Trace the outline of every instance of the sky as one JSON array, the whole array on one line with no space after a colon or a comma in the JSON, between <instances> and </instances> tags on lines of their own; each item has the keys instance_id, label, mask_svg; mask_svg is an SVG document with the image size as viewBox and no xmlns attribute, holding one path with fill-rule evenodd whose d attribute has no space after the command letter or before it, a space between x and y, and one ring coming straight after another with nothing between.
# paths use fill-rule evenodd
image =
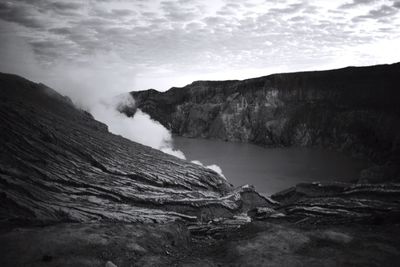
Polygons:
<instances>
[{"instance_id":1,"label":"sky","mask_svg":"<svg viewBox=\"0 0 400 267\"><path fill-rule=\"evenodd\" d=\"M400 62L400 1L396 0L309 0L206 0L89 0L85 1L37 0L1 0L0 5L0 71L18 74L38 82L42 82L70 96L77 102L101 96L112 95L130 91L152 88L163 91L173 86L183 86L195 80L210 80L243 79L281 72L329 69L334 68Z\"/></svg>"}]
</instances>

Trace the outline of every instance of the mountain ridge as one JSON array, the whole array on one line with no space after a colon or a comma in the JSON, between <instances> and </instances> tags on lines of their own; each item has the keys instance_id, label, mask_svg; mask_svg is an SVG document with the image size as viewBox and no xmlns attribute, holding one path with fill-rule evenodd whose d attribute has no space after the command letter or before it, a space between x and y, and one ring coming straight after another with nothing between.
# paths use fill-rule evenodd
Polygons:
<instances>
[{"instance_id":1,"label":"mountain ridge","mask_svg":"<svg viewBox=\"0 0 400 267\"><path fill-rule=\"evenodd\" d=\"M198 83L217 83L224 82L228 83L241 82L267 78L271 76L286 75L299 74L318 73L322 73L326 72L352 70L363 68L382 68L387 67L396 66L400 65L400 62L393 62L395 63L381 64L372 65L354 66L349 66L338 68L327 69L319 70L295 71L285 72L278 72L265 75L247 78L241 79L216 80L196 80L186 85L180 87L174 86L171 87L166 90L159 90L152 88L131 91L131 93L137 92L154 91L160 93L164 93L172 89L177 89L184 88L191 85Z\"/></svg>"},{"instance_id":2,"label":"mountain ridge","mask_svg":"<svg viewBox=\"0 0 400 267\"><path fill-rule=\"evenodd\" d=\"M197 81L180 88L174 87L165 92L148 91L130 92L136 102L136 106L124 107L121 111L131 117L138 107L177 135L190 137L214 138L229 141L247 142L269 147L280 146L313 146L343 151L357 157L362 157L377 165L359 175L361 180L382 181L393 176L399 177L400 173L395 166L400 164L400 149L399 145L400 127L400 93L398 89L400 73L400 63L363 67L349 67L333 70L276 74L238 81ZM381 169L381 177L375 177L377 168Z\"/></svg>"}]
</instances>

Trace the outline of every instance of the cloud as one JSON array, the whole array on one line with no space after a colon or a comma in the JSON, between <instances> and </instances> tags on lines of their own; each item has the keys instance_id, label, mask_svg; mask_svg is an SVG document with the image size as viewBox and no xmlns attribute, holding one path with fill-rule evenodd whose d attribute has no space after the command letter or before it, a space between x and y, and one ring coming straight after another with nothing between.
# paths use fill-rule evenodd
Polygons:
<instances>
[{"instance_id":1,"label":"cloud","mask_svg":"<svg viewBox=\"0 0 400 267\"><path fill-rule=\"evenodd\" d=\"M354 0L352 1L347 3L340 6L339 8L348 9L348 8L352 8L356 7L360 5L370 5L376 2L376 0Z\"/></svg>"},{"instance_id":2,"label":"cloud","mask_svg":"<svg viewBox=\"0 0 400 267\"><path fill-rule=\"evenodd\" d=\"M166 18L171 20L174 21L190 21L200 16L201 12L201 6L195 5L187 5L191 2L187 1L162 1L160 5L164 13Z\"/></svg>"},{"instance_id":3,"label":"cloud","mask_svg":"<svg viewBox=\"0 0 400 267\"><path fill-rule=\"evenodd\" d=\"M387 5L383 5L379 8L374 10L371 10L367 16L364 17L376 19L383 17L392 16L398 13L398 10L393 7Z\"/></svg>"},{"instance_id":4,"label":"cloud","mask_svg":"<svg viewBox=\"0 0 400 267\"><path fill-rule=\"evenodd\" d=\"M132 85L135 89L154 88L165 90L172 86L181 86L195 79L208 79L213 76L219 79L235 79L273 72L343 67L348 62L338 61L337 54L344 54L349 47L362 46L380 40L395 40L400 38L400 18L396 17L399 2L383 0L341 2L353 8L337 8L337 2L295 0L255 1L250 0L192 1L177 0L145 1L111 0L103 1L17 0L0 4L0 24L14 25L5 31L21 37L31 48L42 70L65 67L67 73L78 66L79 71L94 74L86 76L95 84L104 77L95 78L95 74L104 75L109 72L110 79L116 77L123 80L114 83ZM353 55L351 65L383 63L376 60L372 50L370 59ZM116 71L130 74L124 77ZM0 31L1 39L5 33Z\"/></svg>"},{"instance_id":5,"label":"cloud","mask_svg":"<svg viewBox=\"0 0 400 267\"><path fill-rule=\"evenodd\" d=\"M120 20L126 18L131 18L133 17L138 13L131 9L124 9L120 8L108 10L106 9L105 9L96 8L91 11L91 15L106 19L115 20Z\"/></svg>"},{"instance_id":6,"label":"cloud","mask_svg":"<svg viewBox=\"0 0 400 267\"><path fill-rule=\"evenodd\" d=\"M70 17L68 16L75 16L79 15L80 11L80 10L84 8L84 4L77 2L43 2L41 6L40 11L43 13L57 14L58 15Z\"/></svg>"},{"instance_id":7,"label":"cloud","mask_svg":"<svg viewBox=\"0 0 400 267\"><path fill-rule=\"evenodd\" d=\"M282 14L291 14L296 13L306 8L307 6L307 4L303 3L294 3L296 4L291 4L285 7L281 8L271 8L269 9L269 13Z\"/></svg>"},{"instance_id":8,"label":"cloud","mask_svg":"<svg viewBox=\"0 0 400 267\"><path fill-rule=\"evenodd\" d=\"M66 2L68 3L62 2L52 2L45 6L51 8L52 8L55 10L76 10L80 9L83 5L84 4L73 2Z\"/></svg>"},{"instance_id":9,"label":"cloud","mask_svg":"<svg viewBox=\"0 0 400 267\"><path fill-rule=\"evenodd\" d=\"M11 2L7 2L3 3L0 2L0 19L7 21L16 23L24 26L30 28L43 28L45 25L31 9L25 6L20 6L16 5Z\"/></svg>"},{"instance_id":10,"label":"cloud","mask_svg":"<svg viewBox=\"0 0 400 267\"><path fill-rule=\"evenodd\" d=\"M33 49L25 39L14 35L13 32L15 26L5 23L5 25L0 24L0 32L3 32L0 37L1 40L0 45L0 72L4 72L18 74L23 76L37 81L42 72L38 66L35 53ZM5 30L10 29L9 33Z\"/></svg>"},{"instance_id":11,"label":"cloud","mask_svg":"<svg viewBox=\"0 0 400 267\"><path fill-rule=\"evenodd\" d=\"M53 28L49 29L49 32L60 35L68 35L72 33L71 28L67 27L61 27L59 28Z\"/></svg>"},{"instance_id":12,"label":"cloud","mask_svg":"<svg viewBox=\"0 0 400 267\"><path fill-rule=\"evenodd\" d=\"M353 21L361 21L367 19L371 19L378 20L385 19L391 17L395 15L399 12L399 10L393 6L383 5L376 9L374 9L369 11L367 15L358 16L353 19Z\"/></svg>"}]
</instances>

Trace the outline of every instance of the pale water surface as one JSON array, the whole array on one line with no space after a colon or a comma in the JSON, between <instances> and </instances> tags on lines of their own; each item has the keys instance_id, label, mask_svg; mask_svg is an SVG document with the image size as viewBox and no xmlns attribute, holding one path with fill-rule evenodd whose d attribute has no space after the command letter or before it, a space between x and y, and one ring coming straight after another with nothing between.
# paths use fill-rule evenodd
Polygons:
<instances>
[{"instance_id":1,"label":"pale water surface","mask_svg":"<svg viewBox=\"0 0 400 267\"><path fill-rule=\"evenodd\" d=\"M288 188L300 182L327 181L350 181L358 178L360 170L367 166L366 162L352 158L341 153L310 148L264 148L256 145L239 143L234 143L214 140L174 137L174 143L175 147L183 151L188 160L198 160L205 165L217 164L222 170L229 182L236 186L247 184L253 184L260 193L272 194Z\"/></svg>"}]
</instances>

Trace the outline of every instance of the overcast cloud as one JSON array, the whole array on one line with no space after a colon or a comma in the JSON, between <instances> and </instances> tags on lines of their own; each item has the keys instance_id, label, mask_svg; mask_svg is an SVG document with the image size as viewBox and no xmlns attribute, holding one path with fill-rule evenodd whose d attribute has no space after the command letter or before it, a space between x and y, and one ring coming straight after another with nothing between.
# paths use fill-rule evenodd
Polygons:
<instances>
[{"instance_id":1,"label":"overcast cloud","mask_svg":"<svg viewBox=\"0 0 400 267\"><path fill-rule=\"evenodd\" d=\"M174 85L181 86L199 79L243 79L277 72L333 68L351 65L365 65L400 61L400 1L360 0L327 1L277 0L217 0L211 1L189 0L133 1L116 0L104 1L96 0L81 1L41 0L0 1L0 71L16 73L47 84L70 95L77 101L90 98L93 94L104 95L150 88L165 90Z\"/></svg>"}]
</instances>

